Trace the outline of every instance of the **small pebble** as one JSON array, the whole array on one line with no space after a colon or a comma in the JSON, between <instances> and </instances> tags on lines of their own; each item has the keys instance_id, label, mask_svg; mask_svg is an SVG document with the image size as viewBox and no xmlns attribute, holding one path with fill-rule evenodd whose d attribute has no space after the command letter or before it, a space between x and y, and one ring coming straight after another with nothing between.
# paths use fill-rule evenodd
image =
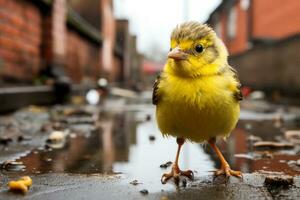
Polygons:
<instances>
[{"instance_id":1,"label":"small pebble","mask_svg":"<svg viewBox=\"0 0 300 200\"><path fill-rule=\"evenodd\" d=\"M144 195L148 195L149 191L148 193L148 190L144 189L139 192Z\"/></svg>"},{"instance_id":2,"label":"small pebble","mask_svg":"<svg viewBox=\"0 0 300 200\"><path fill-rule=\"evenodd\" d=\"M17 140L18 142L27 141L31 140L32 138L28 136L24 136L20 135L22 136L18 136Z\"/></svg>"},{"instance_id":3,"label":"small pebble","mask_svg":"<svg viewBox=\"0 0 300 200\"><path fill-rule=\"evenodd\" d=\"M151 119L151 115L147 115L146 117L146 121L150 121Z\"/></svg>"},{"instance_id":4,"label":"small pebble","mask_svg":"<svg viewBox=\"0 0 300 200\"><path fill-rule=\"evenodd\" d=\"M135 185L142 184L137 181L139 180L134 180L130 182L130 184Z\"/></svg>"},{"instance_id":5,"label":"small pebble","mask_svg":"<svg viewBox=\"0 0 300 200\"><path fill-rule=\"evenodd\" d=\"M154 135L150 135L149 138L150 141L155 141L156 137Z\"/></svg>"},{"instance_id":6,"label":"small pebble","mask_svg":"<svg viewBox=\"0 0 300 200\"><path fill-rule=\"evenodd\" d=\"M8 171L22 171L27 167L22 163L24 162L10 161L5 161L5 162L1 164L1 168Z\"/></svg>"},{"instance_id":7,"label":"small pebble","mask_svg":"<svg viewBox=\"0 0 300 200\"><path fill-rule=\"evenodd\" d=\"M12 138L6 137L1 137L0 140L0 144L5 145L5 146L12 142L13 141Z\"/></svg>"},{"instance_id":8,"label":"small pebble","mask_svg":"<svg viewBox=\"0 0 300 200\"><path fill-rule=\"evenodd\" d=\"M165 163L160 165L160 168L167 168L173 164L171 163L173 162L169 161Z\"/></svg>"}]
</instances>

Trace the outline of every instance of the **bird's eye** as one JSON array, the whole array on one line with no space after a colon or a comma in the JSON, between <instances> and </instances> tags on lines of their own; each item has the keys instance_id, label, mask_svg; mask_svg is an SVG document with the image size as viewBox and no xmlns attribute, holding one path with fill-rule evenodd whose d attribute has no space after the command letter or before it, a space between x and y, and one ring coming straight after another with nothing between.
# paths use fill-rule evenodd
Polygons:
<instances>
[{"instance_id":1,"label":"bird's eye","mask_svg":"<svg viewBox=\"0 0 300 200\"><path fill-rule=\"evenodd\" d=\"M172 51L172 48L170 47L169 51Z\"/></svg>"},{"instance_id":2,"label":"bird's eye","mask_svg":"<svg viewBox=\"0 0 300 200\"><path fill-rule=\"evenodd\" d=\"M199 53L203 52L204 49L203 46L198 44L198 45L195 46L195 50L198 54Z\"/></svg>"}]
</instances>

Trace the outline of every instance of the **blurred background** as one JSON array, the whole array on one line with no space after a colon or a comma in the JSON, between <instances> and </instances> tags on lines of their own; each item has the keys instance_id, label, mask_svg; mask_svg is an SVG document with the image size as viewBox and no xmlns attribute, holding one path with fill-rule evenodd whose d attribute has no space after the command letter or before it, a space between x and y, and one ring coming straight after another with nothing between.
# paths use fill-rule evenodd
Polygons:
<instances>
[{"instance_id":1,"label":"blurred background","mask_svg":"<svg viewBox=\"0 0 300 200\"><path fill-rule=\"evenodd\" d=\"M0 146L3 150L0 154L1 170L16 165L21 165L22 172L35 174L56 172L85 173L124 173L131 180L138 179L157 191L161 191L161 185L155 184L168 165L159 165L173 159L176 147L175 140L167 140L162 138L155 122L154 108L151 104L152 85L156 77L163 68L169 48L170 33L177 24L190 20L194 20L209 24L224 42L230 53L229 62L238 72L245 98L243 102L240 122L227 143L221 143L222 150L234 169L250 172L260 170L278 171L293 175L300 175L300 100L300 0L294 0L139 0L0 0ZM210 150L197 144L189 144L184 147L182 160L183 168L189 167L206 174L213 168L218 166L216 157ZM259 151L255 148L265 148L291 150L282 152ZM18 161L11 164L7 161ZM167 190L169 186L162 186Z\"/></svg>"},{"instance_id":2,"label":"blurred background","mask_svg":"<svg viewBox=\"0 0 300 200\"><path fill-rule=\"evenodd\" d=\"M299 60L297 55L298 45L298 35L300 28L298 12L299 5L298 1L290 0L283 4L279 1L264 1L246 0L232 1L228 0L198 1L193 0L185 1L155 1L147 2L135 0L108 0L98 1L94 0L44 1L9 1L1 0L0 70L1 86L22 85L42 85L47 83L47 78L67 76L71 83L78 84L96 83L99 78L104 77L110 82L124 87L142 85L147 85L153 81L153 75L161 70L169 47L169 35L173 27L178 23L189 20L195 20L210 24L224 41L230 52L232 65L236 67L239 72L243 85L260 89L288 93L297 93L299 82L297 71Z\"/></svg>"},{"instance_id":3,"label":"blurred background","mask_svg":"<svg viewBox=\"0 0 300 200\"><path fill-rule=\"evenodd\" d=\"M169 36L172 29L179 23L189 20L196 20L211 25L226 44L230 53L230 63L238 70L241 81L244 87L243 91L245 95L254 90L261 90L276 100L283 95L294 97L299 94L300 85L298 75L299 58L298 54L299 48L300 17L297 11L300 5L298 1L288 0L284 4L280 1L236 0L214 0L208 1L202 0L152 1L126 0L88 0L84 1L76 0L26 0L22 1L8 0L1 0L0 21L0 96L8 92L10 87L21 87L11 90L25 96L24 91L37 96L41 93L45 94L52 89L45 87L37 87L46 85L65 84L71 85L70 92L80 91L84 88L90 88L95 86L100 78L104 78L109 84L123 88L138 90L149 89L156 76L163 67L169 47ZM30 99L27 104L33 103L38 104L50 103L54 99L45 97L38 100ZM10 107L15 107L0 100L0 110ZM37 86L26 88L22 86Z\"/></svg>"}]
</instances>

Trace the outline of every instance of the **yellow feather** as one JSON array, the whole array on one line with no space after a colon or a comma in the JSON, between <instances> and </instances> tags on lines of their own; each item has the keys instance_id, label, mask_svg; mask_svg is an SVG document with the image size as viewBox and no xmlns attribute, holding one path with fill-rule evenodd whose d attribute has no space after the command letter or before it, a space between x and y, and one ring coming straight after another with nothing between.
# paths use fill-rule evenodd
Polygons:
<instances>
[{"instance_id":1,"label":"yellow feather","mask_svg":"<svg viewBox=\"0 0 300 200\"><path fill-rule=\"evenodd\" d=\"M162 98L157 106L156 114L158 125L162 133L164 134L187 138L197 142L201 142L217 136L227 136L236 125L239 115L239 103L232 97L232 92L229 88L231 78L222 76L210 76L197 79L187 79L174 76L169 74L165 74L166 77L162 80L158 89L158 94L163 93Z\"/></svg>"}]
</instances>

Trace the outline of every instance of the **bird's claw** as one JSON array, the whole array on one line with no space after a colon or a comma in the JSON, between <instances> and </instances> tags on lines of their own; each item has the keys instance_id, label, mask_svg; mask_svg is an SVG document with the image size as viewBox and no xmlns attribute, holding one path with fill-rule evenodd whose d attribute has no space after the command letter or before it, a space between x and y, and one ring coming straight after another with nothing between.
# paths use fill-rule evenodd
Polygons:
<instances>
[{"instance_id":1,"label":"bird's claw","mask_svg":"<svg viewBox=\"0 0 300 200\"><path fill-rule=\"evenodd\" d=\"M242 178L243 177L241 172L239 171L231 170L231 168L229 167L224 167L219 170L216 170L215 172L215 176L224 175L225 175L226 179L227 178L231 176L234 176L240 178Z\"/></svg>"},{"instance_id":2,"label":"bird's claw","mask_svg":"<svg viewBox=\"0 0 300 200\"><path fill-rule=\"evenodd\" d=\"M166 184L169 179L173 178L176 185L179 185L180 177L180 176L184 176L190 179L191 180L195 179L194 178L194 174L193 171L189 170L185 171L182 171L178 169L172 168L172 171L170 173L166 173L162 175L161 179L161 183L164 184Z\"/></svg>"}]
</instances>

